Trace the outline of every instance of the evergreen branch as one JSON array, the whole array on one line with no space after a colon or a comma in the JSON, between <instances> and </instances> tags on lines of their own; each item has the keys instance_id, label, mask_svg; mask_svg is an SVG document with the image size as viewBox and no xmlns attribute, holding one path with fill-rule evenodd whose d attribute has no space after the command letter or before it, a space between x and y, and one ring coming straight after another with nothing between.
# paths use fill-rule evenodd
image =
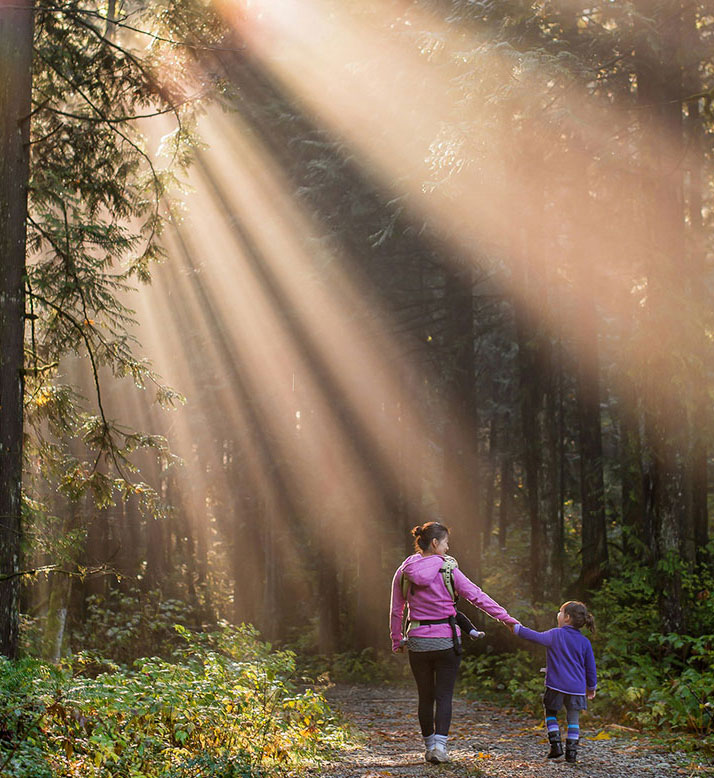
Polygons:
<instances>
[{"instance_id":1,"label":"evergreen branch","mask_svg":"<svg viewBox=\"0 0 714 778\"><path fill-rule=\"evenodd\" d=\"M108 451L119 475L125 483L132 484L131 480L123 471L122 465L119 461L120 457L129 463L125 456L121 453L114 442L111 432L112 428L107 419L103 406L101 386L93 345L85 330L79 322L65 310L44 297L30 292L31 296L54 310L62 317L68 320L75 329L80 333L80 337L84 341L91 365L97 398L97 403L103 430L107 434L105 438L108 443L107 449L100 448L95 459L92 471L96 473L102 454ZM110 346L95 326L89 323L88 326L99 342L107 351L111 351ZM160 389L162 388L153 372L148 370L144 373L154 385ZM134 364L129 360L118 357L120 363L130 367ZM130 437L129 433L117 430L120 434L124 435L125 441ZM60 251L50 236L48 237L56 251ZM85 321L89 321L85 307ZM49 370L52 365L44 367ZM35 225L40 230L39 226Z\"/></svg>"},{"instance_id":2,"label":"evergreen branch","mask_svg":"<svg viewBox=\"0 0 714 778\"><path fill-rule=\"evenodd\" d=\"M75 18L75 21L93 34L103 43L116 50L125 56L135 65L146 81L169 105L170 109L174 114L180 127L181 125L180 116L176 106L171 101L167 99L160 87L151 73L146 69L141 61L132 53L118 44L92 25L79 18Z\"/></svg>"},{"instance_id":3,"label":"evergreen branch","mask_svg":"<svg viewBox=\"0 0 714 778\"><path fill-rule=\"evenodd\" d=\"M107 419L103 405L101 387L95 355L91 341L84 328L79 324L73 316L43 296L32 294L36 299L42 302L68 321L79 333L86 347L92 370L98 408L104 431L109 432L111 428ZM126 483L132 483L124 474L118 461L116 448L110 432L107 437L109 452L119 475ZM92 331L96 333L101 343L106 346L100 334L93 325L89 325ZM98 459L95 463L95 471L98 463Z\"/></svg>"},{"instance_id":4,"label":"evergreen branch","mask_svg":"<svg viewBox=\"0 0 714 778\"><path fill-rule=\"evenodd\" d=\"M44 142L57 133L63 129L63 125L59 123L59 125L49 132L40 138L35 139L30 141L30 145L37 145ZM54 109L48 109L52 111ZM59 113L56 110L55 113ZM44 105L42 109L44 110Z\"/></svg>"},{"instance_id":5,"label":"evergreen branch","mask_svg":"<svg viewBox=\"0 0 714 778\"><path fill-rule=\"evenodd\" d=\"M57 115L75 119L82 121L111 124L116 123L121 123L162 116L168 113L174 113L177 109L204 96L200 93L196 93L195 95L188 97L180 102L175 104L170 107L146 114L128 115L119 117L95 116L76 114L52 107L48 108L42 107Z\"/></svg>"},{"instance_id":6,"label":"evergreen branch","mask_svg":"<svg viewBox=\"0 0 714 778\"><path fill-rule=\"evenodd\" d=\"M109 17L97 11L78 8L74 9L57 6L48 6L35 9L42 12L62 13L71 16L82 16L95 18L113 25L148 37L155 41L198 51L213 51L233 53L245 52L248 46L217 46L204 43L200 44L187 42L164 37L150 31L126 23L126 19L130 18L128 14L119 19ZM17 6L5 6L9 8L20 8Z\"/></svg>"},{"instance_id":7,"label":"evergreen branch","mask_svg":"<svg viewBox=\"0 0 714 778\"><path fill-rule=\"evenodd\" d=\"M48 372L58 367L60 362L55 361L41 366L36 365L32 368L32 372L35 376L41 373ZM29 357L33 357L36 361L37 356L37 352L30 349L25 348L25 352Z\"/></svg>"},{"instance_id":8,"label":"evergreen branch","mask_svg":"<svg viewBox=\"0 0 714 778\"><path fill-rule=\"evenodd\" d=\"M97 328L91 323L91 319L84 300L81 284L74 271L70 258L69 263L65 260L68 275L72 276L81 299L84 319L103 348L108 352L112 351L111 345ZM65 258L65 251L58 244L54 235L46 230L29 215L28 220L32 225L48 242L60 257ZM30 287L29 292L31 296L47 304L55 310L63 312L69 318L63 306L69 292L58 302L51 302L46 298L33 294ZM137 364L135 360L120 356L114 352L115 360L124 367L131 370ZM153 371L146 369L143 374L157 389L164 389ZM84 337L85 331L73 317L71 321L75 327L79 329Z\"/></svg>"},{"instance_id":9,"label":"evergreen branch","mask_svg":"<svg viewBox=\"0 0 714 778\"><path fill-rule=\"evenodd\" d=\"M157 218L160 211L160 201L162 185L153 162L149 156L138 144L118 129L98 106L87 96L79 85L61 71L51 62L42 57L43 61L83 99L107 125L110 129L132 147L148 164L152 176L155 199L155 208L154 213ZM151 231L147 239L147 249L152 243L156 234L155 219L152 219ZM171 163L175 160L175 153ZM179 130L181 125L179 121Z\"/></svg>"},{"instance_id":10,"label":"evergreen branch","mask_svg":"<svg viewBox=\"0 0 714 778\"><path fill-rule=\"evenodd\" d=\"M37 358L36 329L35 322L37 318L34 313L34 301L32 296L30 293L28 297L30 308L31 334L32 351L34 359L34 373L36 377L38 373ZM26 272L25 275L25 281L27 292L31 293L31 286L29 276Z\"/></svg>"},{"instance_id":11,"label":"evergreen branch","mask_svg":"<svg viewBox=\"0 0 714 778\"><path fill-rule=\"evenodd\" d=\"M68 570L56 565L46 565L31 569L15 571L11 573L0 575L0 582L2 582L20 577L35 575L41 573L47 573L51 572L60 573L72 577L78 578L83 581L88 577L98 575L117 575L116 571L104 565L94 568L75 570Z\"/></svg>"}]
</instances>

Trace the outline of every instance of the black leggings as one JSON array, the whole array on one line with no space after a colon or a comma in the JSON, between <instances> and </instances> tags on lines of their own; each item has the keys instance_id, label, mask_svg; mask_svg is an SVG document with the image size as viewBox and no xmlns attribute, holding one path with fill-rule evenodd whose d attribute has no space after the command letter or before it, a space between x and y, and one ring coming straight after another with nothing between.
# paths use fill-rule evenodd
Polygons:
<instances>
[{"instance_id":1,"label":"black leggings","mask_svg":"<svg viewBox=\"0 0 714 778\"><path fill-rule=\"evenodd\" d=\"M417 685L418 695L418 716L423 737L432 734L448 735L452 712L452 697L461 657L450 648L442 650L419 652L409 651L410 666Z\"/></svg>"}]
</instances>

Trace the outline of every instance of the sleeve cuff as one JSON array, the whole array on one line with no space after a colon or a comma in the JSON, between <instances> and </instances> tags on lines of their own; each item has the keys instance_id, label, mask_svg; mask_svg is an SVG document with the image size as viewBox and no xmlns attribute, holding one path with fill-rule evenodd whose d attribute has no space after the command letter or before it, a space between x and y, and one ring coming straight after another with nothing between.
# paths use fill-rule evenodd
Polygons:
<instances>
[{"instance_id":1,"label":"sleeve cuff","mask_svg":"<svg viewBox=\"0 0 714 778\"><path fill-rule=\"evenodd\" d=\"M516 623L515 625L514 623L514 634L518 635L520 631L521 625L520 623Z\"/></svg>"}]
</instances>

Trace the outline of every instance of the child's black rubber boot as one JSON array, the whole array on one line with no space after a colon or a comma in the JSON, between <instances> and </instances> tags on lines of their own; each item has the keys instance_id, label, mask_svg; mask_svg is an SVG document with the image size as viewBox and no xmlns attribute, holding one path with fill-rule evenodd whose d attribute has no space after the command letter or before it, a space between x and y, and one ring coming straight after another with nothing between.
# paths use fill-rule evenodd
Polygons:
<instances>
[{"instance_id":1,"label":"child's black rubber boot","mask_svg":"<svg viewBox=\"0 0 714 778\"><path fill-rule=\"evenodd\" d=\"M560 733L549 733L550 751L547 756L547 758L552 759L558 758L563 756L563 751Z\"/></svg>"},{"instance_id":2,"label":"child's black rubber boot","mask_svg":"<svg viewBox=\"0 0 714 778\"><path fill-rule=\"evenodd\" d=\"M569 763L576 763L577 759L577 750L578 740L573 740L567 739L566 742L565 757L565 761Z\"/></svg>"}]
</instances>

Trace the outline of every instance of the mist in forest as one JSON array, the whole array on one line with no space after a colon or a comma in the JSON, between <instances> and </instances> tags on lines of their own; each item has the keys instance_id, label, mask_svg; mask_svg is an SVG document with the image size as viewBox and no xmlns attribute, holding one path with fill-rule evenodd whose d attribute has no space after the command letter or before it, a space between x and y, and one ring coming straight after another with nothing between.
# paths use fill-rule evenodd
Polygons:
<instances>
[{"instance_id":1,"label":"mist in forest","mask_svg":"<svg viewBox=\"0 0 714 778\"><path fill-rule=\"evenodd\" d=\"M620 503L630 476L640 491L647 472L661 484L698 448L695 417L707 391L698 355L708 347L706 315L696 284L701 206L694 183L694 144L685 145L679 117L651 98L661 81L648 82L650 51L639 50L632 65L607 78L582 74L558 53L540 56L497 37L489 20L449 21L410 3L366 4L255 0L220 7L235 33L236 53L204 58L206 72L219 70L230 86L222 108L211 108L200 123L202 143L190 178L191 190L165 238L168 258L132 302L138 317L137 336L158 373L187 400L161 412L117 385L109 401L113 414L142 418L143 427L164 434L181 462L142 464L142 477L159 483L168 510L163 520L147 519L129 501L89 531L95 561L110 564L130 580L166 586L197 601L202 618L255 622L269 638L293 638L313 630L320 650L385 644L390 575L410 546L410 527L437 517L452 528L452 551L470 577L490 576L499 600L558 597L565 586L596 586L608 562L607 538L624 516L644 543L664 555L668 526L678 526L674 546L689 549L707 521L669 506L647 514L641 490L627 506ZM588 21L574 18L563 34L588 39ZM645 424L647 453L627 447ZM503 565L512 565L513 577L497 577Z\"/></svg>"}]
</instances>

